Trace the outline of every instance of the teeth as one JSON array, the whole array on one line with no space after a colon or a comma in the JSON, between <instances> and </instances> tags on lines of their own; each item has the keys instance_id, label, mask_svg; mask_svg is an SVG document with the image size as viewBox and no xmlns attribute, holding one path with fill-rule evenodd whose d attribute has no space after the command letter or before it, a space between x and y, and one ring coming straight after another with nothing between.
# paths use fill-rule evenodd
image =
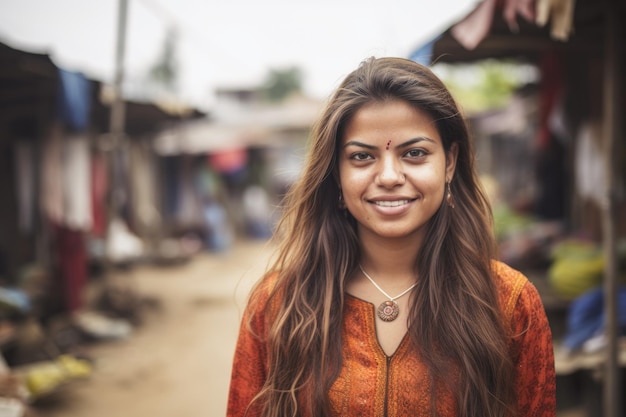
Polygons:
<instances>
[{"instance_id":1,"label":"teeth","mask_svg":"<svg viewBox=\"0 0 626 417\"><path fill-rule=\"evenodd\" d=\"M395 207L410 203L409 202L409 200L398 200L396 201L375 201L374 203L379 206L386 207Z\"/></svg>"}]
</instances>

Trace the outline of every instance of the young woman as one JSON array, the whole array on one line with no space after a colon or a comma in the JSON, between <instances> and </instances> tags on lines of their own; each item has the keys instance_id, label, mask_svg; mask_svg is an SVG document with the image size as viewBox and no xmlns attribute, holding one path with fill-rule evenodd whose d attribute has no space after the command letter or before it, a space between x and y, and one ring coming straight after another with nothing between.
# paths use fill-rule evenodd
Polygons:
<instances>
[{"instance_id":1,"label":"young woman","mask_svg":"<svg viewBox=\"0 0 626 417\"><path fill-rule=\"evenodd\" d=\"M284 216L275 235L280 242L274 263L252 294L243 319L234 359L227 416L529 416L555 416L555 379L551 333L538 293L523 275L496 261L490 207L477 180L468 129L449 91L427 67L401 58L371 58L350 73L330 99L312 134L312 142L301 178L287 194Z\"/></svg>"}]
</instances>

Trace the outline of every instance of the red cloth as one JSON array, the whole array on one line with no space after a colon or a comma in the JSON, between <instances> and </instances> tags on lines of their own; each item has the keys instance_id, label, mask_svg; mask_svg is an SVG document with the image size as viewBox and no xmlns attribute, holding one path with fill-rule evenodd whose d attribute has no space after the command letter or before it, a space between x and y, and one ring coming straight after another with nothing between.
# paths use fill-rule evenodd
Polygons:
<instances>
[{"instance_id":1,"label":"red cloth","mask_svg":"<svg viewBox=\"0 0 626 417\"><path fill-rule=\"evenodd\" d=\"M209 162L212 168L221 173L230 173L238 171L245 166L248 160L248 154L246 148L237 148L233 149L216 152L209 155Z\"/></svg>"},{"instance_id":2,"label":"red cloth","mask_svg":"<svg viewBox=\"0 0 626 417\"><path fill-rule=\"evenodd\" d=\"M555 108L562 90L563 75L564 73L560 57L553 52L548 52L543 55L540 65L541 73L541 80L539 112L539 124L537 137L536 141L539 148L546 148L552 136L549 122L551 115Z\"/></svg>"},{"instance_id":3,"label":"red cloth","mask_svg":"<svg viewBox=\"0 0 626 417\"><path fill-rule=\"evenodd\" d=\"M91 198L92 216L93 220L91 233L95 236L104 238L106 230L108 204L107 200L108 182L108 175L107 166L105 158L102 154L93 154L91 158Z\"/></svg>"},{"instance_id":4,"label":"red cloth","mask_svg":"<svg viewBox=\"0 0 626 417\"><path fill-rule=\"evenodd\" d=\"M84 290L87 279L87 262L86 245L83 232L73 230L63 226L56 226L56 242L59 270L63 292L64 302L64 306L67 312L74 312L81 309L83 305Z\"/></svg>"}]
</instances>

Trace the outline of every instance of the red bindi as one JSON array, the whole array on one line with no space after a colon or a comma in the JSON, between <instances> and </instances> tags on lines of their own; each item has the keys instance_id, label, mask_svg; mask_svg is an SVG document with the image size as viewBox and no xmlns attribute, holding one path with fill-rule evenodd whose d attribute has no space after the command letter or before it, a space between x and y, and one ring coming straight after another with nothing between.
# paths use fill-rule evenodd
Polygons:
<instances>
[{"instance_id":1,"label":"red bindi","mask_svg":"<svg viewBox=\"0 0 626 417\"><path fill-rule=\"evenodd\" d=\"M386 148L386 150L389 150L391 144L391 140L390 139L387 143Z\"/></svg>"}]
</instances>

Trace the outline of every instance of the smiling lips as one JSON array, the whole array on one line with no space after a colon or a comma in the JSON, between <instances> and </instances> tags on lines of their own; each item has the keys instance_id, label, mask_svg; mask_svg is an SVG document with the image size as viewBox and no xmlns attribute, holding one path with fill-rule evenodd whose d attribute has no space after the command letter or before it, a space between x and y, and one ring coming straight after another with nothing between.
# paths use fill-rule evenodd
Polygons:
<instances>
[{"instance_id":1,"label":"smiling lips","mask_svg":"<svg viewBox=\"0 0 626 417\"><path fill-rule=\"evenodd\" d=\"M404 199L404 200L383 201L370 201L374 204L378 206L385 207L396 207L401 206L407 204L413 200Z\"/></svg>"}]
</instances>

